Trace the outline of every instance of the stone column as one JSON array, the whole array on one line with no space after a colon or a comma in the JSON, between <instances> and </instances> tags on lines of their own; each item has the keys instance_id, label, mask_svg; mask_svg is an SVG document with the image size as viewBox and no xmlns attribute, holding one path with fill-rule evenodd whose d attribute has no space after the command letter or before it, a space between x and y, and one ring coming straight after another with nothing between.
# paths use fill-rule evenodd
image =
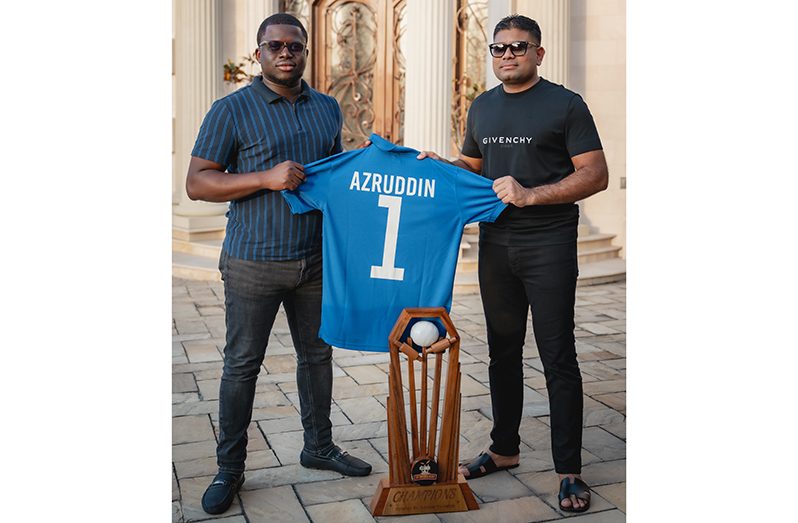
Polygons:
<instances>
[{"instance_id":1,"label":"stone column","mask_svg":"<svg viewBox=\"0 0 798 523\"><path fill-rule=\"evenodd\" d=\"M173 209L173 237L185 240L222 235L226 224L227 203L212 203L191 201L185 192L185 180L191 152L202 120L213 102L222 95L223 87L223 67L221 25L222 0L174 0L174 144L173 173L177 204Z\"/></svg>"},{"instance_id":2,"label":"stone column","mask_svg":"<svg viewBox=\"0 0 798 523\"><path fill-rule=\"evenodd\" d=\"M239 37L239 53L238 57L249 55L255 50L258 42L256 41L257 31L264 19L279 11L279 0L243 0L243 7L237 33Z\"/></svg>"},{"instance_id":3,"label":"stone column","mask_svg":"<svg viewBox=\"0 0 798 523\"><path fill-rule=\"evenodd\" d=\"M516 0L489 0L488 5L488 14L485 28L488 44L493 43L493 32L496 25L501 19L516 12ZM493 71L493 62L492 57L486 48L485 52L486 66L486 91L496 87L500 83Z\"/></svg>"},{"instance_id":4,"label":"stone column","mask_svg":"<svg viewBox=\"0 0 798 523\"><path fill-rule=\"evenodd\" d=\"M559 0L516 0L518 13L533 19L540 25L542 36L542 45L546 51L539 73L543 77L552 82L568 86L568 79L570 31L570 2Z\"/></svg>"},{"instance_id":5,"label":"stone column","mask_svg":"<svg viewBox=\"0 0 798 523\"><path fill-rule=\"evenodd\" d=\"M454 9L454 1L407 0L405 15L407 24L406 32L403 37L403 47L406 60L406 72L404 144L415 149L434 151L446 157L450 156L451 139Z\"/></svg>"}]
</instances>

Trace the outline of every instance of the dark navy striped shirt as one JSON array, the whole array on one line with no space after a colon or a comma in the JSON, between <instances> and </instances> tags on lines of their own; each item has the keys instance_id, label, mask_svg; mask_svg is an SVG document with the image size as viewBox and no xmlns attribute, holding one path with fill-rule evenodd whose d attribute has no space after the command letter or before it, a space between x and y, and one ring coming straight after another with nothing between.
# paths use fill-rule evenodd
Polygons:
<instances>
[{"instance_id":1,"label":"dark navy striped shirt","mask_svg":"<svg viewBox=\"0 0 798 523\"><path fill-rule=\"evenodd\" d=\"M267 170L284 161L290 160L304 165L342 151L341 139L342 115L336 99L311 89L303 79L301 93L294 104L270 90L258 75L251 84L214 102L201 126L192 155L220 164L231 175ZM228 221L223 248L232 257L249 260L288 260L304 258L312 252L321 250L321 214L317 212L299 215L293 214L279 191L262 190L241 199L231 201L227 215Z\"/></svg>"}]
</instances>

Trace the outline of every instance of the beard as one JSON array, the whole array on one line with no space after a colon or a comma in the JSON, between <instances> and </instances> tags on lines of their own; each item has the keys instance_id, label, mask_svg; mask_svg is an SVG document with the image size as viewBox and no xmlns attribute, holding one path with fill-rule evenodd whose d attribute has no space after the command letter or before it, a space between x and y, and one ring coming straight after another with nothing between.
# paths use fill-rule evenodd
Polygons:
<instances>
[{"instance_id":1,"label":"beard","mask_svg":"<svg viewBox=\"0 0 798 523\"><path fill-rule=\"evenodd\" d=\"M273 83L287 87L294 87L299 84L304 71L297 68L295 68L291 73L283 73L279 70L278 73L282 73L281 77L276 74L263 71L264 77Z\"/></svg>"}]
</instances>

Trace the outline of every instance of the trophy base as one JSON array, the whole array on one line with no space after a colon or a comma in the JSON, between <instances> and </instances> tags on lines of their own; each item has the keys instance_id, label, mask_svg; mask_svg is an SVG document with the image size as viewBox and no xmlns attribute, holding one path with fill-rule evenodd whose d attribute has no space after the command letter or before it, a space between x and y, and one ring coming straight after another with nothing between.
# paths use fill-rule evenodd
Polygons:
<instances>
[{"instance_id":1,"label":"trophy base","mask_svg":"<svg viewBox=\"0 0 798 523\"><path fill-rule=\"evenodd\" d=\"M388 478L382 478L379 483L370 505L372 516L404 515L432 513L457 512L480 509L466 479L459 473L457 482L439 483L426 486L412 484L408 485L390 485Z\"/></svg>"}]
</instances>

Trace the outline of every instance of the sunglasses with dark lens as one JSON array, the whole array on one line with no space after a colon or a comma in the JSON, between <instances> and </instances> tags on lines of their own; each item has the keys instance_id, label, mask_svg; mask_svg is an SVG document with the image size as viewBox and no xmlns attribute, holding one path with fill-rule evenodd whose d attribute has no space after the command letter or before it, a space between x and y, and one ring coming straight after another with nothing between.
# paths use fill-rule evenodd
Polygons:
<instances>
[{"instance_id":1,"label":"sunglasses with dark lens","mask_svg":"<svg viewBox=\"0 0 798 523\"><path fill-rule=\"evenodd\" d=\"M531 42L521 41L517 41L508 44L500 43L493 43L488 46L493 57L503 57L508 47L509 47L513 56L520 56L525 55L529 46L535 47L539 47L539 45Z\"/></svg>"},{"instance_id":2,"label":"sunglasses with dark lens","mask_svg":"<svg viewBox=\"0 0 798 523\"><path fill-rule=\"evenodd\" d=\"M284 47L288 49L291 54L299 54L303 52L306 48L305 44L298 42L285 42L274 40L271 41L263 42L258 47L266 46L269 51L275 54L281 52Z\"/></svg>"}]
</instances>

